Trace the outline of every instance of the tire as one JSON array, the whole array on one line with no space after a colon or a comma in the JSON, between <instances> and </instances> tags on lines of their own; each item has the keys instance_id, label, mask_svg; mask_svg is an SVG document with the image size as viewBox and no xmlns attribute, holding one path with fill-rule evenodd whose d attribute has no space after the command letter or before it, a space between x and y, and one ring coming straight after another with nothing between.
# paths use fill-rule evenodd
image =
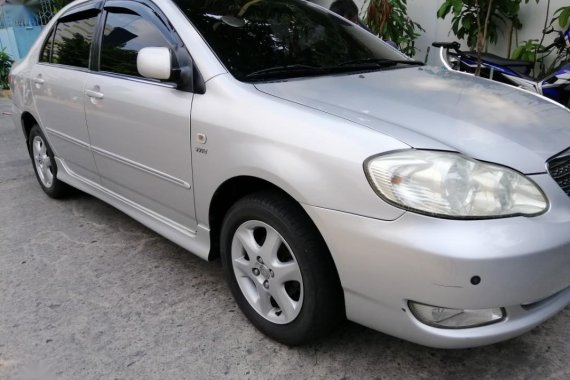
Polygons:
<instances>
[{"instance_id":1,"label":"tire","mask_svg":"<svg viewBox=\"0 0 570 380\"><path fill-rule=\"evenodd\" d=\"M37 179L42 189L49 197L58 199L67 196L70 192L71 188L66 184L57 179L57 167L53 153L43 133L37 124L31 128L28 140L28 146L29 152Z\"/></svg>"},{"instance_id":2,"label":"tire","mask_svg":"<svg viewBox=\"0 0 570 380\"><path fill-rule=\"evenodd\" d=\"M235 299L243 313L260 331L277 341L291 346L307 343L325 335L334 329L345 317L343 293L333 261L321 235L298 204L286 197L271 193L256 193L245 197L235 203L226 214L221 231L220 252L225 277Z\"/></svg>"}]
</instances>

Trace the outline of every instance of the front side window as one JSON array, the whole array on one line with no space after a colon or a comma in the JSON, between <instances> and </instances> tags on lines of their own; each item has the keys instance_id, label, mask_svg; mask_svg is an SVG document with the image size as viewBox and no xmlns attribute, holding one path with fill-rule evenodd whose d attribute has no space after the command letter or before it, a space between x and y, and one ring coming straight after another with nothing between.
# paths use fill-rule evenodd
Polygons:
<instances>
[{"instance_id":1,"label":"front side window","mask_svg":"<svg viewBox=\"0 0 570 380\"><path fill-rule=\"evenodd\" d=\"M84 68L88 68L92 41L98 14L98 10L90 10L67 16L59 20L55 33L55 37L53 43L53 49L51 61L52 63Z\"/></svg>"},{"instance_id":2,"label":"front side window","mask_svg":"<svg viewBox=\"0 0 570 380\"><path fill-rule=\"evenodd\" d=\"M370 33L351 23L307 2L296 0L173 0L201 34L224 65L237 79L247 81L262 78L258 74L266 73L282 77L288 77L284 69L290 68L291 77L303 71L317 75L329 73L333 68L337 72L362 70L362 64L384 60L401 61L404 57Z\"/></svg>"},{"instance_id":3,"label":"front side window","mask_svg":"<svg viewBox=\"0 0 570 380\"><path fill-rule=\"evenodd\" d=\"M112 9L108 11L103 36L101 47L100 70L120 74L132 76L141 77L137 69L137 54L142 48L149 47L169 47L169 44L157 27L141 16L132 11L125 9Z\"/></svg>"}]
</instances>

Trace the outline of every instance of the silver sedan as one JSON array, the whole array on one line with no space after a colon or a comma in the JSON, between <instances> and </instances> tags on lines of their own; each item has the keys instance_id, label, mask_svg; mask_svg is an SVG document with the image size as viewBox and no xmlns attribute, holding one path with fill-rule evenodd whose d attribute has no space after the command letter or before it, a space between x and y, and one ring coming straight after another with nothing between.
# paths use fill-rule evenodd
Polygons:
<instances>
[{"instance_id":1,"label":"silver sedan","mask_svg":"<svg viewBox=\"0 0 570 380\"><path fill-rule=\"evenodd\" d=\"M14 65L10 76L16 124L22 128L40 186L49 197L62 198L74 187L100 198L207 261L220 257L229 286L244 315L265 334L288 345L301 344L325 335L346 318L385 333L428 346L456 348L489 344L523 334L570 304L570 111L544 98L502 84L426 66L408 58L358 26L318 6L298 0L196 0L80 1L65 7L46 28L25 59Z\"/></svg>"}]
</instances>

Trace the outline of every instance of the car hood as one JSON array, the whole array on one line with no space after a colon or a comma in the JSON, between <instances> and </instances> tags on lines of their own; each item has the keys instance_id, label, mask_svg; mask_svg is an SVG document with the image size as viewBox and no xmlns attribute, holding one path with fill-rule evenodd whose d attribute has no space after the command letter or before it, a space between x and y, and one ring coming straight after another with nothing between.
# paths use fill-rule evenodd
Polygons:
<instances>
[{"instance_id":1,"label":"car hood","mask_svg":"<svg viewBox=\"0 0 570 380\"><path fill-rule=\"evenodd\" d=\"M328 76L278 82L255 84L258 90L277 97L326 112L373 129L397 139L414 148L425 149L454 150L476 159L503 164L528 174L545 172L545 161L570 146L570 112L557 104L520 89L464 74L431 67L416 67L357 74Z\"/></svg>"}]
</instances>

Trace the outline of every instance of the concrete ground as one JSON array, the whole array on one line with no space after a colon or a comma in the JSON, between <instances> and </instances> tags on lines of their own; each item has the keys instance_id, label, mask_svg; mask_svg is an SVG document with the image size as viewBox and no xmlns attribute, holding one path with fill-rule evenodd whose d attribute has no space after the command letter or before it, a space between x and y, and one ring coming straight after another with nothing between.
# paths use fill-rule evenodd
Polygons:
<instances>
[{"instance_id":1,"label":"concrete ground","mask_svg":"<svg viewBox=\"0 0 570 380\"><path fill-rule=\"evenodd\" d=\"M212 378L293 379L311 378L344 379L428 378L570 379L570 308L522 337L484 348L451 351L430 349L400 340L348 322L326 340L305 347L289 348L268 339L251 326L236 306L223 280L219 262L207 263L190 254L113 208L90 196L80 193L65 201L53 200L44 195L36 181L20 130L14 127L9 116L0 115L0 379L208 379ZM0 103L0 111L8 112L11 106L4 98Z\"/></svg>"}]
</instances>

